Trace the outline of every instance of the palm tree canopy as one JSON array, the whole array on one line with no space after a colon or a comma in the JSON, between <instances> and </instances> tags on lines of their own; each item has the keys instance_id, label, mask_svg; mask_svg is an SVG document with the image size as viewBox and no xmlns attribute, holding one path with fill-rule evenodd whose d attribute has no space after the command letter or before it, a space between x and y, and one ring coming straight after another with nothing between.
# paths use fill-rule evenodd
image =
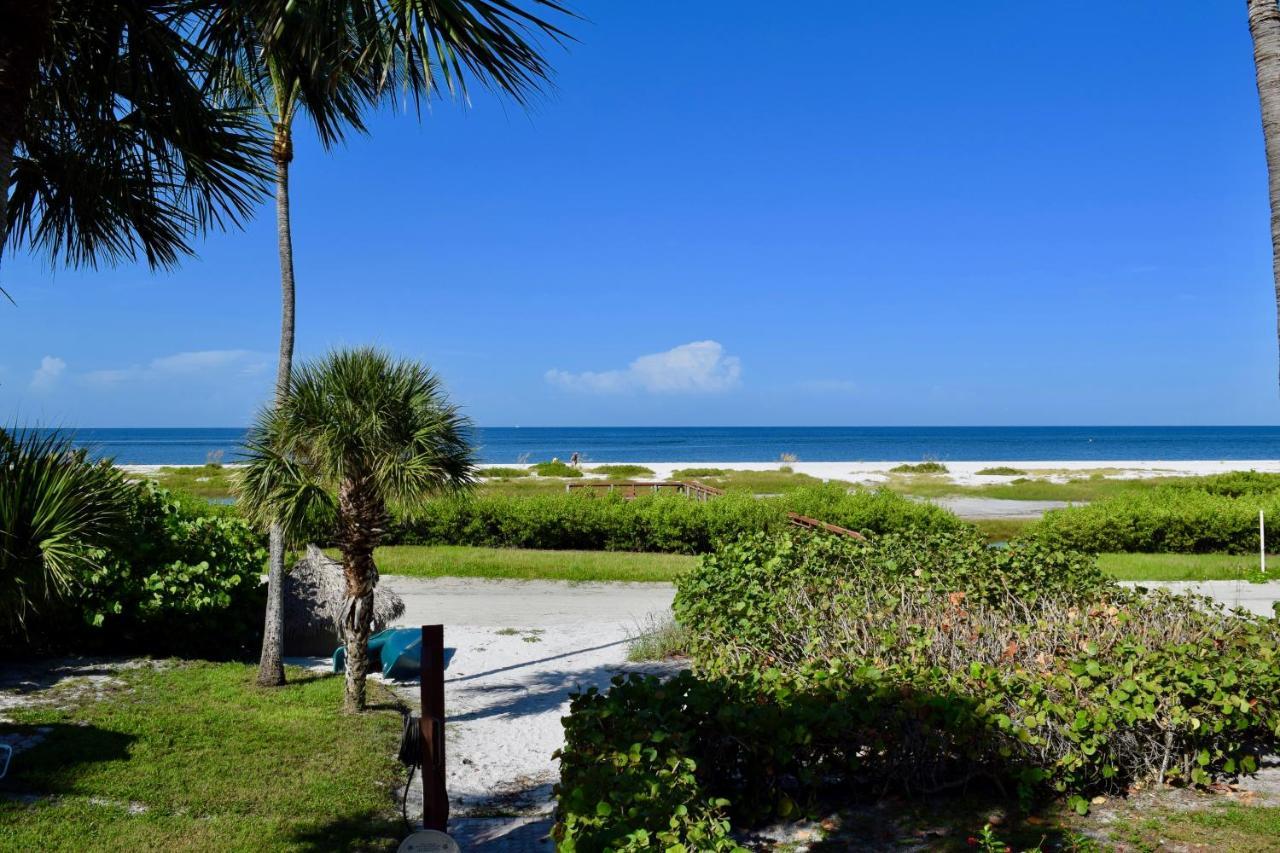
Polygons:
<instances>
[{"instance_id":1,"label":"palm tree canopy","mask_svg":"<svg viewBox=\"0 0 1280 853\"><path fill-rule=\"evenodd\" d=\"M77 3L54 0L50 18L25 37L40 43L26 92L9 94L25 105L4 142L13 146L6 244L26 244L46 254L53 263L77 266L143 258L154 266L170 266L192 251L192 238L208 229L240 223L265 190L267 145L245 111L217 106L207 81L209 55L195 43L201 16L223 4L210 0L121 0L111 3Z\"/></svg>"},{"instance_id":2,"label":"palm tree canopy","mask_svg":"<svg viewBox=\"0 0 1280 853\"><path fill-rule=\"evenodd\" d=\"M339 491L352 485L386 503L414 506L439 493L464 489L475 482L475 459L468 438L472 423L448 399L438 376L419 362L396 359L372 347L338 351L300 366L291 377L288 395L279 405L260 414L247 439L247 464L241 476L241 505L252 520L263 526L277 519L292 536L304 529L307 517L319 510L333 509Z\"/></svg>"},{"instance_id":3,"label":"palm tree canopy","mask_svg":"<svg viewBox=\"0 0 1280 853\"><path fill-rule=\"evenodd\" d=\"M468 77L525 103L551 73L535 44L539 36L563 43L569 35L538 12L571 15L567 8L552 0L529 0L530 11L511 0L238 0L210 18L204 43L217 60L222 84L242 106L254 106L288 124L296 107L308 115L326 147L342 139L347 129L364 130L363 111L383 100L406 96L416 105L444 91L466 95Z\"/></svg>"}]
</instances>

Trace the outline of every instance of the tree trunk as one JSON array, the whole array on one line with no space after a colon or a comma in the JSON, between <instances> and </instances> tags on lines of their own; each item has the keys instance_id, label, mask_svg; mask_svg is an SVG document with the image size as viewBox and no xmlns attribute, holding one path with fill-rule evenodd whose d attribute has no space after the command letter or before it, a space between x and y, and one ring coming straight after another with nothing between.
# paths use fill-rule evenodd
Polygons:
<instances>
[{"instance_id":1,"label":"tree trunk","mask_svg":"<svg viewBox=\"0 0 1280 853\"><path fill-rule=\"evenodd\" d=\"M289 391L295 328L295 289L289 203L289 165L292 159L291 129L287 123L277 123L273 151L276 173L276 208L282 300L281 327L275 397L275 405L279 408ZM285 551L283 530L277 522L269 528L269 558L268 591L263 643L257 683L264 686L279 686L286 682L282 663L284 638L283 593Z\"/></svg>"},{"instance_id":2,"label":"tree trunk","mask_svg":"<svg viewBox=\"0 0 1280 853\"><path fill-rule=\"evenodd\" d=\"M1271 218L1270 224L1273 253L1273 280L1277 310L1277 341L1280 346L1280 4L1275 0L1247 0L1248 20L1253 43L1257 86L1259 95L1268 175Z\"/></svg>"},{"instance_id":3,"label":"tree trunk","mask_svg":"<svg viewBox=\"0 0 1280 853\"><path fill-rule=\"evenodd\" d=\"M348 479L339 488L338 524L338 543L343 555L343 566L346 589L342 623L346 654L346 689L344 707L349 712L363 711L366 704L366 682L369 665L367 646L372 624L375 588L379 578L373 555L384 525L385 507L376 490L367 487L363 481Z\"/></svg>"}]
</instances>

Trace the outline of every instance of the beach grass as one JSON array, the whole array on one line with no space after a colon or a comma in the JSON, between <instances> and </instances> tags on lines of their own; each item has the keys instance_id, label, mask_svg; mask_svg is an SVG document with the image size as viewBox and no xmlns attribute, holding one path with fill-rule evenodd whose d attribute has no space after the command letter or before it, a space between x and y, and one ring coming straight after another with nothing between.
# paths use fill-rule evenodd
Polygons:
<instances>
[{"instance_id":1,"label":"beach grass","mask_svg":"<svg viewBox=\"0 0 1280 853\"><path fill-rule=\"evenodd\" d=\"M70 850L91 847L104 850L197 850L336 849L395 850L402 828L389 792L402 773L394 758L402 721L390 692L370 681L370 712L358 715L342 714L343 678L289 667L287 687L264 689L255 686L256 665L174 661L116 672L105 696L66 706L7 710L16 725L0 724L0 729L26 733L49 727L43 743L14 757L6 786L23 797L0 798L0 850Z\"/></svg>"},{"instance_id":2,"label":"beach grass","mask_svg":"<svg viewBox=\"0 0 1280 853\"><path fill-rule=\"evenodd\" d=\"M819 478L787 469L756 471L751 470L701 469L678 469L673 474L673 480L692 480L731 492L739 492L759 495L784 493L797 489L821 485L824 481ZM698 472L719 472L715 473L702 473ZM834 480L829 482L842 482Z\"/></svg>"},{"instance_id":3,"label":"beach grass","mask_svg":"<svg viewBox=\"0 0 1280 853\"><path fill-rule=\"evenodd\" d=\"M183 492L200 498L224 500L231 498L233 494L235 476L238 469L216 464L207 464L200 466L179 466L165 467L146 473L126 472L126 476L132 480L153 479L165 488Z\"/></svg>"},{"instance_id":4,"label":"beach grass","mask_svg":"<svg viewBox=\"0 0 1280 853\"><path fill-rule=\"evenodd\" d=\"M655 474L654 470L646 466L635 464L605 464L590 469L590 473L601 475L613 480L624 480L642 477L653 477Z\"/></svg>"},{"instance_id":5,"label":"beach grass","mask_svg":"<svg viewBox=\"0 0 1280 853\"><path fill-rule=\"evenodd\" d=\"M1142 581L1258 580L1259 561L1257 555L1158 553L1108 553L1098 555L1099 567L1118 580ZM1280 556L1268 556L1269 572L1274 574L1275 579L1280 581Z\"/></svg>"},{"instance_id":6,"label":"beach grass","mask_svg":"<svg viewBox=\"0 0 1280 853\"><path fill-rule=\"evenodd\" d=\"M375 553L375 561L382 574L428 578L441 577L469 577L525 580L671 582L676 575L694 565L697 557L674 554L595 551L567 551L459 546L402 546L380 546Z\"/></svg>"},{"instance_id":7,"label":"beach grass","mask_svg":"<svg viewBox=\"0 0 1280 853\"><path fill-rule=\"evenodd\" d=\"M1063 482L1056 482L1041 476L1020 477L1008 483L973 485L957 484L944 475L892 475L885 486L902 494L927 498L954 496L979 497L1009 500L1088 502L1138 490L1184 482L1189 478L1163 477L1121 479L1095 475L1071 478Z\"/></svg>"}]
</instances>

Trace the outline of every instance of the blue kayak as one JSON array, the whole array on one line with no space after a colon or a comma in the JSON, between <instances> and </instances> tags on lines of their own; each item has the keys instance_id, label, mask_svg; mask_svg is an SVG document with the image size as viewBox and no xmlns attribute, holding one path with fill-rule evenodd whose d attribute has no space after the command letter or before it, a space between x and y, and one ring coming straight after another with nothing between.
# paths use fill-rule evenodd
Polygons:
<instances>
[{"instance_id":1,"label":"blue kayak","mask_svg":"<svg viewBox=\"0 0 1280 853\"><path fill-rule=\"evenodd\" d=\"M397 680L413 680L421 675L422 632L420 628L391 628L372 635L368 642L369 657L378 659L376 664L371 660L372 665L380 665L384 677ZM333 672L342 672L345 668L346 651L345 646L337 648L333 656ZM454 650L446 648L444 652L444 662L447 667Z\"/></svg>"}]
</instances>

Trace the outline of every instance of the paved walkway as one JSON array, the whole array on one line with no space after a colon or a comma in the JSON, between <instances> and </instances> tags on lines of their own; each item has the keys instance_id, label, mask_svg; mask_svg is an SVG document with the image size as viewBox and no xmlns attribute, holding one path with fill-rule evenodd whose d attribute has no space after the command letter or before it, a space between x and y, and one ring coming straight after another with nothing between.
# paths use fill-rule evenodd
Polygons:
<instances>
[{"instance_id":1,"label":"paved walkway","mask_svg":"<svg viewBox=\"0 0 1280 853\"><path fill-rule=\"evenodd\" d=\"M1198 582L1178 581L1155 581L1121 582L1126 586L1139 586L1147 588L1163 588L1179 594L1188 593L1210 597L1229 609L1242 608L1259 615L1272 616L1276 614L1271 605L1280 600L1280 581L1264 583L1251 583L1244 581L1219 581Z\"/></svg>"}]
</instances>

